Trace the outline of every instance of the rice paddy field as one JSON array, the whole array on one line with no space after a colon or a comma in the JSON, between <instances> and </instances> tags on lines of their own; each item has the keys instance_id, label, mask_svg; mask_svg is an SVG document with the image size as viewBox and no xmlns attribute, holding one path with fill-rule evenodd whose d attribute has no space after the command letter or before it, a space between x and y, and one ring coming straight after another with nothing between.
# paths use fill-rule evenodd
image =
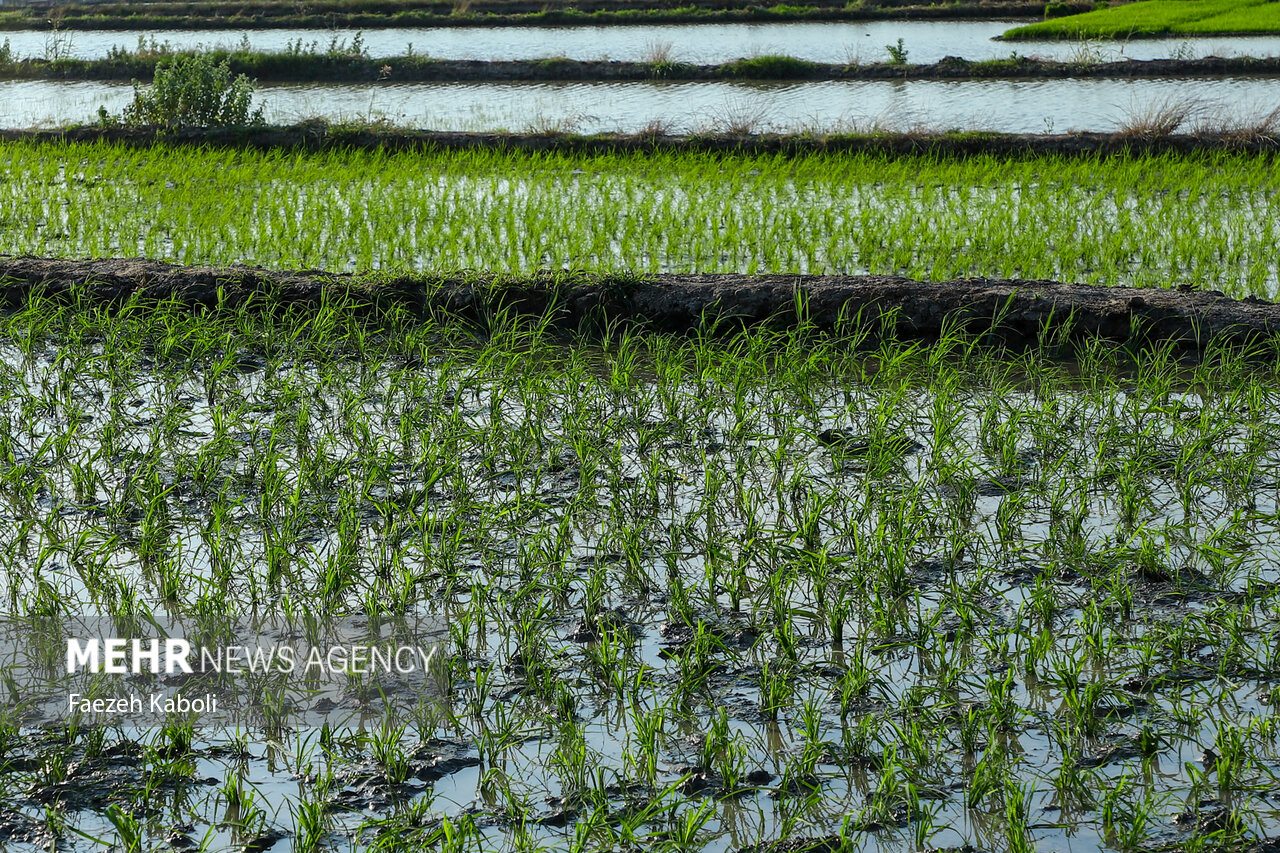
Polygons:
<instances>
[{"instance_id":1,"label":"rice paddy field","mask_svg":"<svg viewBox=\"0 0 1280 853\"><path fill-rule=\"evenodd\" d=\"M259 149L238 134L269 92L243 84L238 120L217 147L130 125L123 100L101 113L101 131L131 142L72 142L7 131L0 145L0 268L18 269L13 257L150 259L201 268L167 292L130 265L136 281L0 278L0 851L89 851L723 853L1275 853L1280 838L1280 338L1093 336L1067 321L1017 339L948 322L933 340L899 322L815 321L800 287L788 314L755 326L707 314L674 331L631 316L533 310L517 296L534 283L560 295L585 281L624 297L668 274L903 276L921 281L1000 278L1208 292L1256 306L1280 296L1276 105L1244 103L1234 79L1199 79L1202 102L1150 98L1130 108L1111 141L1183 140L1180 153L834 153L816 130L784 155L699 152L670 136L674 99L705 119L713 110L672 87L656 117L582 111L592 130L635 129L655 144L636 153L573 153L572 148L378 151L399 129L374 119L378 85L348 86L366 116L349 147ZM323 14L463 25L437 48L457 57L541 56L530 33L480 36L487 24L560 20L867 17L861 5L541 8L509 1L434 7L270 4L250 21L229 4L71 7L72 18L114 27L161 17L175 27L287 27ZM329 642L329 677L279 672L76 669L92 631L130 641L182 638L201 645ZM990 24L919 26L911 44L881 22L848 45L850 29L681 32L680 49L733 58L748 38L790 38L815 58L865 49L892 62L955 60L961 42L992 51ZM1156 11L1176 27L1266 17L1276 3L1156 0L1085 14L1133 28ZM607 33L558 35L563 48L673 61L675 47ZM1062 107L1051 89L973 79L959 89L1009 114L1012 93ZM151 691L224 702L117 714L95 704ZM412 641L421 669L361 669L353 651ZM228 267L321 271L253 291L232 282ZM740 110L723 117L746 141L775 117ZM50 63L76 55L59 22L43 44ZM785 125L806 119L779 90L760 88ZM331 34L330 55L364 56L360 35ZM463 282L454 302L394 298ZM317 60L295 29L259 34ZM1052 48L1096 65L1101 47L1081 41ZM546 117L535 139L584 144ZM36 9L0 12L0 24L30 28ZM86 56L125 56L97 37L80 45ZM406 52L421 29L376 36ZM902 11L919 17L973 15L968 7ZM1120 312L1162 310L1124 291ZM752 279L735 279L739 304L750 303ZM1150 56L1191 58L1171 41ZM507 87L528 102L534 83Z\"/></svg>"},{"instance_id":2,"label":"rice paddy field","mask_svg":"<svg viewBox=\"0 0 1280 853\"><path fill-rule=\"evenodd\" d=\"M938 280L971 275L1057 279L1110 285L1159 286L1186 284L1242 296L1274 296L1278 287L1276 173L1268 159L1232 154L1122 158L941 159L870 156L749 157L677 154L585 156L480 152L425 154L362 153L294 154L170 147L139 149L101 144L14 144L5 144L0 172L0 211L8 252L83 257L145 257L191 264L255 264L276 268L403 271L474 269L525 275L547 268L619 273L695 272L899 274ZM191 205L197 192L207 203Z\"/></svg>"},{"instance_id":3,"label":"rice paddy field","mask_svg":"<svg viewBox=\"0 0 1280 853\"><path fill-rule=\"evenodd\" d=\"M5 839L16 846L292 849L788 849L882 849L973 846L984 849L1222 847L1274 831L1276 562L1277 389L1274 356L1219 350L1188 362L1167 349L1128 351L1104 345L1003 354L957 335L930 346L793 332L678 336L624 333L568 339L500 315L480 328L394 316L363 323L339 300L311 313L193 315L188 309L136 303L117 313L36 301L4 317L4 587L11 621L48 626L83 606L134 619L151 612L208 620L346 613L374 621L425 608L447 625L447 687L408 721L337 730L243 731L230 742L178 722L144 732L78 725L4 731Z\"/></svg>"},{"instance_id":4,"label":"rice paddy field","mask_svg":"<svg viewBox=\"0 0 1280 853\"><path fill-rule=\"evenodd\" d=\"M1005 34L1006 39L1035 39L1124 38L1174 34L1203 35L1270 33L1280 31L1280 8L1271 0L1141 0L1135 2L1045 21L1013 29Z\"/></svg>"},{"instance_id":5,"label":"rice paddy field","mask_svg":"<svg viewBox=\"0 0 1280 853\"><path fill-rule=\"evenodd\" d=\"M626 325L568 330L536 317L417 315L331 293L318 307L279 301L195 311L185 304L24 298L0 314L0 587L6 637L59 637L89 611L117 626L176 625L215 634L249 623L289 632L338 621L372 633L406 618L431 621L440 657L431 688L343 681L335 702L301 706L342 713L311 724L283 705L228 728L177 713L146 727L51 711L11 670L0 738L0 842L6 849L475 850L1236 850L1280 833L1275 726L1280 363L1272 344L1196 352L1059 337L1017 352L957 331L925 344L855 330L694 328L668 335ZM181 147L6 143L0 207L7 252L417 273L468 268L519 276L566 268L629 277L662 271L866 271L936 277L1002 272L1113 284L1212 287L1241 296L1275 293L1274 171L1263 158L1235 155L1003 160L815 156L258 153ZM371 698L395 690L413 701L392 715Z\"/></svg>"}]
</instances>

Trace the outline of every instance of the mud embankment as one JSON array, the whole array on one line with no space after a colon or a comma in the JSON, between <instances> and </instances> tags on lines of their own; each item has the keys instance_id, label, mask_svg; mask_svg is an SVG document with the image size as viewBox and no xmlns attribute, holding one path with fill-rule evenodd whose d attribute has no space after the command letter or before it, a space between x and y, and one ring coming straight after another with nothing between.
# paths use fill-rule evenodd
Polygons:
<instances>
[{"instance_id":1,"label":"mud embankment","mask_svg":"<svg viewBox=\"0 0 1280 853\"><path fill-rule=\"evenodd\" d=\"M315 120L291 126L228 128L141 128L86 126L52 130L0 129L0 141L39 143L105 142L133 147L190 146L226 149L319 151L348 150L426 153L477 150L523 153L582 155L680 153L737 156L771 155L800 157L816 154L868 154L894 156L1039 158L1044 157L1127 157L1158 154L1190 155L1226 151L1269 156L1280 150L1280 136L1273 127L1237 128L1214 133L1172 134L1140 129L1115 133L1009 134L993 132L873 132L861 134L767 134L709 133L675 136L656 131L632 134L609 133L586 136L555 132L518 134L433 131L373 125L344 125Z\"/></svg>"},{"instance_id":2,"label":"mud embankment","mask_svg":"<svg viewBox=\"0 0 1280 853\"><path fill-rule=\"evenodd\" d=\"M889 0L851 5L845 0L807 0L802 4L765 4L755 0L579 0L559 4L542 0L429 0L425 2L370 2L366 0L331 0L327 2L266 2L247 7L243 2L211 2L85 3L39 3L0 10L0 30L59 28L63 30L258 28L338 28L523 26L624 25L630 24L812 21L1043 19L1045 2L958 2L951 4L928 4L913 0ZM1064 12L1079 13L1093 8L1087 2L1070 2Z\"/></svg>"},{"instance_id":3,"label":"mud embankment","mask_svg":"<svg viewBox=\"0 0 1280 853\"><path fill-rule=\"evenodd\" d=\"M1026 57L981 61L949 56L933 64L825 64L781 56L767 56L716 64L575 60L559 58L502 61L442 60L419 56L372 58L342 54L299 55L212 51L208 54L219 61L227 60L233 73L246 75L263 82L441 82L525 82L570 81L579 82L773 80L871 80L1109 78L1263 76L1280 74L1280 57L1256 58L1251 57L1067 62ZM173 58L165 54L119 56L100 60L55 60L27 59L0 66L0 77L15 79L151 80L157 65Z\"/></svg>"},{"instance_id":4,"label":"mud embankment","mask_svg":"<svg viewBox=\"0 0 1280 853\"><path fill-rule=\"evenodd\" d=\"M1005 343L1024 344L1047 338L1095 336L1113 340L1173 341L1193 349L1213 340L1239 342L1272 338L1280 332L1280 305L1252 298L1237 301L1213 290L1110 288L1056 282L970 278L941 282L922 282L893 276L665 275L642 278L572 275L528 279L410 276L367 277L314 271L280 272L251 267L187 267L140 259L74 261L37 258L0 258L0 298L7 307L20 306L34 295L116 305L137 296L215 310L274 305L318 305L328 297L352 297L354 305L402 307L423 315L434 313L479 320L498 310L552 317L557 324L571 328L623 320L661 331L687 331L715 321L721 328L793 324L803 319L824 330L853 324L911 339L937 339L947 328L961 328L970 333L992 333Z\"/></svg>"}]
</instances>

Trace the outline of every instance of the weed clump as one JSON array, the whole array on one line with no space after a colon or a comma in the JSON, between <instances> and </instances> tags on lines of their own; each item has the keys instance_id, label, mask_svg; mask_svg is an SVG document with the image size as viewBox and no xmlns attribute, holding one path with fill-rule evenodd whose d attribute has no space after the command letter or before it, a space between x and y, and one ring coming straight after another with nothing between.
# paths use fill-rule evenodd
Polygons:
<instances>
[{"instance_id":1,"label":"weed clump","mask_svg":"<svg viewBox=\"0 0 1280 853\"><path fill-rule=\"evenodd\" d=\"M251 105L255 84L243 74L233 77L227 60L217 61L212 56L193 54L157 64L152 85L147 91L138 80L134 80L134 100L122 113L121 120L126 125L229 127L260 125L265 123L261 107L252 110Z\"/></svg>"},{"instance_id":2,"label":"weed clump","mask_svg":"<svg viewBox=\"0 0 1280 853\"><path fill-rule=\"evenodd\" d=\"M803 77L811 73L815 67L815 63L785 55L764 55L751 58L739 59L726 65L726 69L732 77L748 77L756 79L783 79Z\"/></svg>"},{"instance_id":3,"label":"weed clump","mask_svg":"<svg viewBox=\"0 0 1280 853\"><path fill-rule=\"evenodd\" d=\"M896 45L886 45L885 47L890 56L890 64L895 65L905 65L908 61L909 51L904 45L904 39L898 38Z\"/></svg>"}]
</instances>

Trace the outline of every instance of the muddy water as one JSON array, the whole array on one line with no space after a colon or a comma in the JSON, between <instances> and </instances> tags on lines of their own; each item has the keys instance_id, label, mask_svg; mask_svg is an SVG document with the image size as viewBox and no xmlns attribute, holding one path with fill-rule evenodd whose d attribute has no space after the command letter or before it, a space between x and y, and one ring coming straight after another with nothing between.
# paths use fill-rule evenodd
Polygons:
<instances>
[{"instance_id":1,"label":"muddy water","mask_svg":"<svg viewBox=\"0 0 1280 853\"><path fill-rule=\"evenodd\" d=\"M993 20L952 22L896 21L829 23L721 24L551 28L459 28L314 31L304 29L167 31L13 32L3 35L17 56L105 57L113 46L136 49L139 39L179 48L248 46L257 51L282 51L300 42L306 50L352 45L358 34L365 49L373 56L402 55L408 51L440 58L490 60L564 56L570 58L645 61L661 57L687 62L715 63L758 54L780 53L819 62L884 61L890 57L885 47L902 39L911 62L933 63L950 54L976 60L1007 57L1014 52L1063 60L1132 58L1137 59L1280 55L1280 36L1188 38L1116 41L1002 44L992 38L1025 21Z\"/></svg>"},{"instance_id":2,"label":"muddy water","mask_svg":"<svg viewBox=\"0 0 1280 853\"><path fill-rule=\"evenodd\" d=\"M1220 113L1240 117L1265 114L1280 103L1280 80L1256 78L1203 79L959 81L842 81L811 83L745 84L724 82L544 84L293 84L261 87L257 96L271 122L287 123L318 116L334 120L387 120L400 125L443 130L558 131L588 133L662 128L668 132L898 129L977 129L1017 133L1114 130L1132 118L1190 99L1204 106L1206 118ZM133 97L128 84L99 82L10 81L0 84L0 127L52 126L95 121L99 105L118 114Z\"/></svg>"}]
</instances>

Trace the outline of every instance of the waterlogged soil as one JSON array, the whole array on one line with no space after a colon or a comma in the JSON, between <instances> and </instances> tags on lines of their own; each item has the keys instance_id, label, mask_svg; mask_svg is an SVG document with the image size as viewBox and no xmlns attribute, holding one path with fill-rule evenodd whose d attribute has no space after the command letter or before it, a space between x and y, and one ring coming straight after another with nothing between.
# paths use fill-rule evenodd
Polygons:
<instances>
[{"instance_id":1,"label":"waterlogged soil","mask_svg":"<svg viewBox=\"0 0 1280 853\"><path fill-rule=\"evenodd\" d=\"M123 808L143 826L153 848L179 850L286 851L300 846L296 824L286 816L288 804L302 799L299 793L315 782L305 752L286 754L278 743L253 742L241 732L201 729L195 740L184 739L195 731L111 727L97 729L86 744L52 726L45 729L27 727L8 737L7 762L0 771L0 780L10 784L22 776L33 780L25 792L5 797L9 812L0 824L0 844L6 849L95 849L85 841L109 842L119 831L108 815L113 808ZM327 808L342 814L369 815L388 812L449 786L441 782L480 764L472 749L461 739L434 737L405 749L394 774L367 757L359 734L344 732L326 744L332 755L347 749L352 758L326 768ZM71 815L70 825L92 838L67 834L66 826L36 816L42 813ZM295 734L303 748L314 745L322 733L316 729ZM329 849L354 847L327 838ZM139 792L146 792L146 802L138 802Z\"/></svg>"},{"instance_id":2,"label":"waterlogged soil","mask_svg":"<svg viewBox=\"0 0 1280 853\"><path fill-rule=\"evenodd\" d=\"M408 850L457 842L485 851L529 844L565 850L655 849L729 851L960 849L1124 850L1221 842L1242 848L1278 835L1276 684L1280 541L1280 387L1273 369L1096 345L1072 363L1017 359L956 336L934 347L860 349L841 339L754 333L721 341L628 334L557 344L507 317L478 339L450 324L351 324L346 306L261 323L247 312L194 316L188 307L138 305L113 314L29 300L0 316L0 437L8 458L0 473L0 592L8 618L48 627L90 600L126 619L160 610L216 621L253 609L305 621L304 611L349 612L377 621L408 607L435 611L448 623L449 689L414 717L356 728L208 731L182 721L144 732L90 724L0 727L0 785L7 841L89 851L105 844L253 850Z\"/></svg>"},{"instance_id":3,"label":"waterlogged soil","mask_svg":"<svg viewBox=\"0 0 1280 853\"><path fill-rule=\"evenodd\" d=\"M22 304L34 294L86 298L95 303L121 305L136 296L231 311L267 296L276 303L317 306L327 294L357 294L375 306L398 305L423 316L438 311L475 320L502 310L548 319L569 329L626 320L660 331L687 331L712 321L732 327L793 323L801 318L825 330L850 322L905 338L936 339L952 328L995 335L1006 342L1024 344L1068 336L1092 336L1116 340L1163 340L1197 348L1215 340L1241 342L1264 339L1280 332L1280 306L1253 296L1239 301L1212 290L1103 287L1047 281L970 278L932 283L891 276L667 275L638 278L568 276L529 280L435 277L371 277L310 271L280 272L251 267L187 267L140 259L78 261L0 257L0 299L10 305Z\"/></svg>"}]
</instances>

